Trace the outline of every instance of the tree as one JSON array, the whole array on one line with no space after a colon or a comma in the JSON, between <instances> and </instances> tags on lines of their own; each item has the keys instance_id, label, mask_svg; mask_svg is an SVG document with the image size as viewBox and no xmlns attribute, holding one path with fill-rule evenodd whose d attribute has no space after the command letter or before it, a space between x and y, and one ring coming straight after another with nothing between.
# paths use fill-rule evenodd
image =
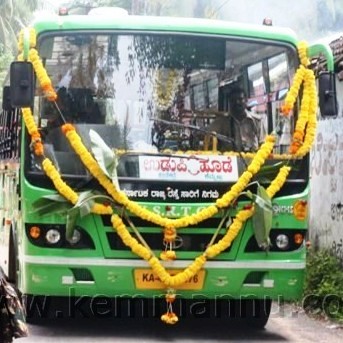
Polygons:
<instances>
[{"instance_id":1,"label":"tree","mask_svg":"<svg viewBox=\"0 0 343 343\"><path fill-rule=\"evenodd\" d=\"M43 2L42 0L0 0L0 40L3 45L3 52L9 52L14 54L16 50L17 34L19 30L27 25L31 19L33 12L41 6L42 6Z\"/></svg>"},{"instance_id":2,"label":"tree","mask_svg":"<svg viewBox=\"0 0 343 343\"><path fill-rule=\"evenodd\" d=\"M0 81L2 85L2 79L3 81L6 75L5 69L6 71L7 67L12 59L12 57L11 53L7 52L4 51L4 47L3 44L0 44ZM0 98L2 95L3 94L0 94Z\"/></svg>"},{"instance_id":3,"label":"tree","mask_svg":"<svg viewBox=\"0 0 343 343\"><path fill-rule=\"evenodd\" d=\"M170 16L193 17L202 17L211 18L214 11L213 8L212 0L189 0L185 1L173 0L132 0L132 5L131 10L132 14L143 15Z\"/></svg>"},{"instance_id":4,"label":"tree","mask_svg":"<svg viewBox=\"0 0 343 343\"><path fill-rule=\"evenodd\" d=\"M27 26L32 17L33 12L38 9L43 5L43 0L0 0L0 76L0 84L2 85L7 73L9 64L16 54L17 50L17 34L23 27ZM0 103L2 99L2 92L0 92Z\"/></svg>"},{"instance_id":5,"label":"tree","mask_svg":"<svg viewBox=\"0 0 343 343\"><path fill-rule=\"evenodd\" d=\"M123 8L127 10L131 10L131 5L133 0L98 0L94 1L86 0L72 0L70 1L65 3L65 6L69 8L69 13L74 14L87 14L92 8L103 7L103 6L108 7L118 7Z\"/></svg>"}]
</instances>

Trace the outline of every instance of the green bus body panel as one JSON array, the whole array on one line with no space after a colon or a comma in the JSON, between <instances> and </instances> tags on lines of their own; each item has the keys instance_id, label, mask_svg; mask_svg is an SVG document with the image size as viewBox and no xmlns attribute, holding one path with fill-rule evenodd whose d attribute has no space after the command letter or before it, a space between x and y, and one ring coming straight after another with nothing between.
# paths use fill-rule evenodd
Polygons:
<instances>
[{"instance_id":1,"label":"green bus body panel","mask_svg":"<svg viewBox=\"0 0 343 343\"><path fill-rule=\"evenodd\" d=\"M177 294L185 298L192 298L197 295L204 295L211 299L227 295L238 299L242 296L261 298L269 297L275 299L295 300L300 298L303 290L304 272L304 251L297 260L292 256L280 262L278 267L277 262L274 269L268 262L272 260L272 256L263 260L256 260L252 263L247 264L248 268L244 269L239 267L243 263L238 263L237 267L233 267L212 269L206 268L206 273L204 287L200 290L177 290ZM90 266L86 264L82 266L91 272L95 280L93 284L79 282L69 285L61 285L61 279L74 276L71 271L66 265L39 265L32 263L27 263L23 277L25 293L31 294L53 296L97 296L102 295L110 297L120 296L137 297L152 297L165 295L165 290L144 290L136 288L134 282L134 268L130 267L106 266ZM265 272L263 283L253 284L244 284L247 274L255 272ZM286 266L291 263L296 264L298 261L299 269L287 270ZM258 264L257 269L250 266L254 263ZM69 264L73 266L71 259ZM99 262L95 258L94 262Z\"/></svg>"},{"instance_id":2,"label":"green bus body panel","mask_svg":"<svg viewBox=\"0 0 343 343\"><path fill-rule=\"evenodd\" d=\"M49 31L70 30L89 30L93 31L98 30L149 31L153 31L161 33L166 32L191 33L227 35L240 37L253 38L257 38L269 40L274 40L277 42L288 42L295 45L298 41L296 35L292 30L285 28L279 28L260 25L245 24L215 20L188 18L158 17L138 16L113 17L106 16L62 16L58 17L54 17L44 20L36 21L33 25L38 34Z\"/></svg>"},{"instance_id":3,"label":"green bus body panel","mask_svg":"<svg viewBox=\"0 0 343 343\"><path fill-rule=\"evenodd\" d=\"M327 63L327 70L333 72L334 70L333 54L331 49L329 45L327 44L321 43L317 43L312 45L309 47L309 53L311 57L322 55L324 55Z\"/></svg>"},{"instance_id":4,"label":"green bus body panel","mask_svg":"<svg viewBox=\"0 0 343 343\"><path fill-rule=\"evenodd\" d=\"M112 227L104 226L100 216L94 215L88 215L76 223L91 235L95 246L95 250L40 248L24 240L23 270L22 281L22 288L25 293L41 295L54 295L67 296L71 294L92 296L103 293L107 296L138 296L149 297L161 295L164 290L144 290L136 288L133 275L135 268L149 269L148 264L129 251L114 251L110 249L106 234L113 231ZM304 246L293 252L258 252L250 253L244 252L244 248L253 234L250 220L234 242L229 252L220 254L217 258L210 260L205 267L206 274L203 289L195 291L178 290L178 294L188 299L200 294L213 298L228 294L233 297L252 295L259 298L267 296L276 299L281 296L285 299L295 299L301 296L305 265L305 250ZM64 218L57 215L40 217L34 214L31 207L33 201L53 192L34 187L25 182L23 186L27 198L24 206L26 222L35 224L52 223L64 223ZM283 229L307 229L307 221L297 221L291 213L281 213L273 218L273 227ZM293 196L278 197L273 200L273 204L281 207L291 205L298 199L307 199L308 193L307 188L303 193ZM76 268L87 269L94 279L94 283L84 283L74 280L72 271ZM189 252L178 252L178 260L182 262L182 267L172 267L176 269L181 269L190 264L199 253ZM263 278L257 283L244 285L244 280L253 272L263 273ZM162 203L143 204L151 209L157 206L166 206ZM141 229L141 233L160 230L155 228ZM198 208L199 204L193 204L190 214ZM71 284L62 284L65 279L70 279ZM157 257L161 251L155 251ZM183 207L182 203L174 206ZM197 229L189 228L182 231Z\"/></svg>"}]
</instances>

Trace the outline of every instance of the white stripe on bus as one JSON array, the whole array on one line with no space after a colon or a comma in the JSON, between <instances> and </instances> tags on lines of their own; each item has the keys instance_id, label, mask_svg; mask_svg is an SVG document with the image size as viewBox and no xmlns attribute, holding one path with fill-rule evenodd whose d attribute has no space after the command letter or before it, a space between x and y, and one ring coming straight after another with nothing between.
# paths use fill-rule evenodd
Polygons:
<instances>
[{"instance_id":1,"label":"white stripe on bus","mask_svg":"<svg viewBox=\"0 0 343 343\"><path fill-rule=\"evenodd\" d=\"M81 266L96 266L131 267L135 268L140 267L149 267L149 264L145 260L122 259L85 258L79 257L74 258L41 256L35 256L25 255L23 257L23 261L30 264L49 265ZM282 261L273 261L258 260L254 261L207 261L205 265L206 268L212 269L216 268L221 269L259 269L266 270L275 269L298 270L305 269L305 261L294 262ZM160 261L166 268L184 268L190 265L194 261L190 260L185 260L181 261Z\"/></svg>"}]
</instances>

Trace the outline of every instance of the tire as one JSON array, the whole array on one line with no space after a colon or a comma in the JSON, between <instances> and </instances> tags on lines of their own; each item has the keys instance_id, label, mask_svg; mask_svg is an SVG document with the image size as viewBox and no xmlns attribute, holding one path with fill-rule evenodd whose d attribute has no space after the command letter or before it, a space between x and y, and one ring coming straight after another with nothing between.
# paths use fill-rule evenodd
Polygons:
<instances>
[{"instance_id":1,"label":"tire","mask_svg":"<svg viewBox=\"0 0 343 343\"><path fill-rule=\"evenodd\" d=\"M241 301L241 314L240 319L244 325L249 327L253 329L260 330L264 328L268 321L270 315L271 309L271 303L272 303L270 299L245 299Z\"/></svg>"},{"instance_id":2,"label":"tire","mask_svg":"<svg viewBox=\"0 0 343 343\"><path fill-rule=\"evenodd\" d=\"M47 296L43 296L27 294L22 295L23 300L23 304L26 312L26 322L30 324L38 324L44 320L51 319L52 310L51 306L51 302L54 297Z\"/></svg>"},{"instance_id":3,"label":"tire","mask_svg":"<svg viewBox=\"0 0 343 343\"><path fill-rule=\"evenodd\" d=\"M213 312L216 318L228 321L228 325L235 327L254 329L254 330L263 329L267 323L270 315L271 309L271 299L229 299L223 299L217 300L213 302L214 306Z\"/></svg>"}]
</instances>

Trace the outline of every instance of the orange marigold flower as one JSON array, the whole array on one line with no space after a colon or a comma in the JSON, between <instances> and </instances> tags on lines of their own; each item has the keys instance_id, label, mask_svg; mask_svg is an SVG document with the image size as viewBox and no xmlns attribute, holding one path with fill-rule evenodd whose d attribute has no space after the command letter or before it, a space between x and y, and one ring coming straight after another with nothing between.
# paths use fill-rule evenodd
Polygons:
<instances>
[{"instance_id":1,"label":"orange marigold flower","mask_svg":"<svg viewBox=\"0 0 343 343\"><path fill-rule=\"evenodd\" d=\"M165 296L166 300L168 303L172 303L174 302L176 298L176 294L172 293L167 293Z\"/></svg>"},{"instance_id":2,"label":"orange marigold flower","mask_svg":"<svg viewBox=\"0 0 343 343\"><path fill-rule=\"evenodd\" d=\"M175 240L176 236L176 229L171 227L168 227L164 229L164 240L167 242L173 242Z\"/></svg>"},{"instance_id":3,"label":"orange marigold flower","mask_svg":"<svg viewBox=\"0 0 343 343\"><path fill-rule=\"evenodd\" d=\"M40 132L33 132L31 135L32 141L39 141L41 138L40 134L38 133Z\"/></svg>"},{"instance_id":4,"label":"orange marigold flower","mask_svg":"<svg viewBox=\"0 0 343 343\"><path fill-rule=\"evenodd\" d=\"M35 155L40 156L42 156L44 152L43 144L40 142L35 142L34 147L34 151Z\"/></svg>"},{"instance_id":5,"label":"orange marigold flower","mask_svg":"<svg viewBox=\"0 0 343 343\"><path fill-rule=\"evenodd\" d=\"M54 89L52 88L54 87L49 87L51 88L47 91L45 93L46 96L49 101L56 101L57 99L57 95Z\"/></svg>"},{"instance_id":6,"label":"orange marigold flower","mask_svg":"<svg viewBox=\"0 0 343 343\"><path fill-rule=\"evenodd\" d=\"M53 102L57 100L57 94L55 92L51 92L47 94L47 97L48 101Z\"/></svg>"},{"instance_id":7,"label":"orange marigold flower","mask_svg":"<svg viewBox=\"0 0 343 343\"><path fill-rule=\"evenodd\" d=\"M304 133L300 131L295 131L293 137L294 140L302 141L304 136Z\"/></svg>"},{"instance_id":8,"label":"orange marigold flower","mask_svg":"<svg viewBox=\"0 0 343 343\"><path fill-rule=\"evenodd\" d=\"M49 81L41 85L41 88L44 90L42 91L46 91L46 92L51 90L52 87L50 82Z\"/></svg>"},{"instance_id":9,"label":"orange marigold flower","mask_svg":"<svg viewBox=\"0 0 343 343\"><path fill-rule=\"evenodd\" d=\"M290 147L289 150L290 154L295 154L299 149L301 145L299 143L295 142L293 142Z\"/></svg>"},{"instance_id":10,"label":"orange marigold flower","mask_svg":"<svg viewBox=\"0 0 343 343\"><path fill-rule=\"evenodd\" d=\"M71 131L75 131L75 127L71 124L69 123L65 123L67 124L62 125L62 131L65 135L69 132Z\"/></svg>"},{"instance_id":11,"label":"orange marigold flower","mask_svg":"<svg viewBox=\"0 0 343 343\"><path fill-rule=\"evenodd\" d=\"M56 101L57 99L57 95L54 89L51 84L46 84L42 86L42 88L46 96L49 101Z\"/></svg>"},{"instance_id":12,"label":"orange marigold flower","mask_svg":"<svg viewBox=\"0 0 343 343\"><path fill-rule=\"evenodd\" d=\"M178 318L176 314L172 312L167 312L169 313L164 314L161 316L161 320L167 324L176 324L178 322Z\"/></svg>"},{"instance_id":13,"label":"orange marigold flower","mask_svg":"<svg viewBox=\"0 0 343 343\"><path fill-rule=\"evenodd\" d=\"M296 153L298 149L296 147L292 146L290 146L289 151L290 154L295 154Z\"/></svg>"},{"instance_id":14,"label":"orange marigold flower","mask_svg":"<svg viewBox=\"0 0 343 343\"><path fill-rule=\"evenodd\" d=\"M288 104L285 104L281 106L281 115L288 116L290 113L292 109L292 106Z\"/></svg>"}]
</instances>

